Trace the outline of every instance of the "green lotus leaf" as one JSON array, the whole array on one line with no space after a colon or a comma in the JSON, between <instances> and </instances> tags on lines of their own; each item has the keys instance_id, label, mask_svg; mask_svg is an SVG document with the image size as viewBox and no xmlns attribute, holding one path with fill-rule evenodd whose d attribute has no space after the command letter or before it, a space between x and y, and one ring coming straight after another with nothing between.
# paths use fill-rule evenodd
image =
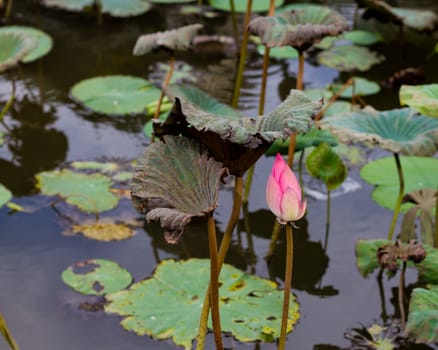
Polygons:
<instances>
[{"instance_id":1,"label":"green lotus leaf","mask_svg":"<svg viewBox=\"0 0 438 350\"><path fill-rule=\"evenodd\" d=\"M368 141L388 151L405 155L429 156L434 154L437 150L438 144L438 120L421 115L416 115L410 108L403 108L386 111L364 110L344 114L324 119L319 123L320 127L328 130L337 136L343 142L363 142Z\"/></svg>"},{"instance_id":2,"label":"green lotus leaf","mask_svg":"<svg viewBox=\"0 0 438 350\"><path fill-rule=\"evenodd\" d=\"M427 255L425 259L420 263L415 265L419 271L419 275L422 281L433 284L438 284L438 249L427 245L424 245Z\"/></svg>"},{"instance_id":3,"label":"green lotus leaf","mask_svg":"<svg viewBox=\"0 0 438 350\"><path fill-rule=\"evenodd\" d=\"M194 0L150 0L148 1L152 3L163 4L171 4L184 3L188 3L196 1Z\"/></svg>"},{"instance_id":4,"label":"green lotus leaf","mask_svg":"<svg viewBox=\"0 0 438 350\"><path fill-rule=\"evenodd\" d=\"M76 100L92 110L96 112L112 115L139 114L145 112L148 105L158 100L161 93L161 91L145 79L130 76L118 75L102 76L83 80L72 87L71 92L71 96Z\"/></svg>"},{"instance_id":5,"label":"green lotus leaf","mask_svg":"<svg viewBox=\"0 0 438 350\"><path fill-rule=\"evenodd\" d=\"M315 102L309 99L302 91L292 90L289 96L273 111L263 116L259 116L255 119L245 117L238 120L208 112L181 98L175 98L174 107L165 121L161 123L154 123L154 134L159 137L167 134L191 136L206 145L213 156L216 160L223 163L229 170L231 174L240 176L260 158L275 139L288 137L292 131L301 132L307 132L312 117L318 113L321 107L322 101Z\"/></svg>"},{"instance_id":6,"label":"green lotus leaf","mask_svg":"<svg viewBox=\"0 0 438 350\"><path fill-rule=\"evenodd\" d=\"M12 194L6 187L1 184L0 185L0 208L7 203L12 199Z\"/></svg>"},{"instance_id":7,"label":"green lotus leaf","mask_svg":"<svg viewBox=\"0 0 438 350\"><path fill-rule=\"evenodd\" d=\"M308 171L311 176L322 180L330 191L335 189L343 183L347 175L347 169L339 156L331 148L329 144L322 142L307 156L306 165Z\"/></svg>"},{"instance_id":8,"label":"green lotus leaf","mask_svg":"<svg viewBox=\"0 0 438 350\"><path fill-rule=\"evenodd\" d=\"M395 161L393 157L386 157L371 162L365 165L360 171L360 175L364 180L373 185L377 186L372 193L373 200L383 207L394 210L395 205L399 188L399 183ZM401 164L403 171L405 186L405 193L407 193L424 188L436 188L438 184L436 173L438 168L438 159L425 157L400 157ZM407 210L411 206L407 203L402 205L402 211Z\"/></svg>"},{"instance_id":9,"label":"green lotus leaf","mask_svg":"<svg viewBox=\"0 0 438 350\"><path fill-rule=\"evenodd\" d=\"M21 62L28 63L38 59L44 56L52 49L53 45L53 41L51 37L46 33L42 31L35 28L23 26L6 26L0 28L0 33L15 33L32 38L36 42L36 46L26 55L21 59Z\"/></svg>"},{"instance_id":10,"label":"green lotus leaf","mask_svg":"<svg viewBox=\"0 0 438 350\"><path fill-rule=\"evenodd\" d=\"M104 172L112 172L118 169L119 167L120 166L116 163L112 162L106 162L86 161L75 161L71 163L72 167L79 170L96 170Z\"/></svg>"},{"instance_id":11,"label":"green lotus leaf","mask_svg":"<svg viewBox=\"0 0 438 350\"><path fill-rule=\"evenodd\" d=\"M0 73L9 69L15 66L22 60L36 47L37 43L35 39L29 36L21 34L9 32L0 32Z\"/></svg>"},{"instance_id":12,"label":"green lotus leaf","mask_svg":"<svg viewBox=\"0 0 438 350\"><path fill-rule=\"evenodd\" d=\"M356 263L359 271L363 277L367 277L371 273L377 268L379 267L379 264L377 256L377 252L378 248L382 247L389 243L389 241L380 239L374 240L361 240L361 239L356 242L355 250L356 258Z\"/></svg>"},{"instance_id":13,"label":"green lotus leaf","mask_svg":"<svg viewBox=\"0 0 438 350\"><path fill-rule=\"evenodd\" d=\"M438 23L438 18L437 14L432 11L406 8L401 8L393 7L392 10L402 21L404 26L411 28L415 30L420 31L434 30Z\"/></svg>"},{"instance_id":14,"label":"green lotus leaf","mask_svg":"<svg viewBox=\"0 0 438 350\"><path fill-rule=\"evenodd\" d=\"M383 38L381 34L376 32L372 32L361 30L355 30L344 33L343 37L348 40L357 45L372 45L383 41Z\"/></svg>"},{"instance_id":15,"label":"green lotus leaf","mask_svg":"<svg viewBox=\"0 0 438 350\"><path fill-rule=\"evenodd\" d=\"M368 48L354 45L339 45L331 48L331 49L318 53L317 58L318 62L331 68L343 71L351 71L355 70L364 71L369 70L374 65L380 63L384 60L384 57L376 53L369 50Z\"/></svg>"},{"instance_id":16,"label":"green lotus leaf","mask_svg":"<svg viewBox=\"0 0 438 350\"><path fill-rule=\"evenodd\" d=\"M375 82L359 77L352 77L354 81L354 95L359 96L364 96L376 94L380 92L380 85ZM346 88L340 96L340 97L345 98L353 98L353 86L350 86ZM333 92L335 94L342 88L343 84L333 84L329 87Z\"/></svg>"},{"instance_id":17,"label":"green lotus leaf","mask_svg":"<svg viewBox=\"0 0 438 350\"><path fill-rule=\"evenodd\" d=\"M210 271L208 260L192 259L185 261L166 260L160 263L152 277L134 284L128 290L110 294L105 297L109 303L105 305L105 312L115 313L124 317L121 323L122 327L139 335L149 335L156 339L162 340L171 338L174 343L186 349L191 349L193 340L197 335L200 314L206 288L208 284ZM283 295L274 282L255 276L247 274L228 264L223 264L220 276L220 311L222 331L229 333L240 341L247 342L259 340L273 342L279 335ZM299 316L297 303L292 293L289 309L288 331L291 331Z\"/></svg>"},{"instance_id":18,"label":"green lotus leaf","mask_svg":"<svg viewBox=\"0 0 438 350\"><path fill-rule=\"evenodd\" d=\"M408 321L406 325L405 333L409 336L414 338L418 342L430 343L438 341L438 286L431 286L430 289L419 288L415 288L412 293L409 306L409 310Z\"/></svg>"},{"instance_id":19,"label":"green lotus leaf","mask_svg":"<svg viewBox=\"0 0 438 350\"><path fill-rule=\"evenodd\" d=\"M100 259L90 259L84 261L78 262L68 267L62 274L63 281L73 289L78 292L87 295L103 295L116 292L126 288L132 283L133 279L130 273L119 265L111 261Z\"/></svg>"},{"instance_id":20,"label":"green lotus leaf","mask_svg":"<svg viewBox=\"0 0 438 350\"><path fill-rule=\"evenodd\" d=\"M249 25L248 29L250 33L257 35L261 38L263 44L268 47L283 46L291 46L300 51L305 50L325 37L330 36L338 36L348 29L348 23L346 19L337 12L326 7L316 5L310 6L300 6L293 8L289 11L285 11L275 16L258 17L252 20Z\"/></svg>"},{"instance_id":21,"label":"green lotus leaf","mask_svg":"<svg viewBox=\"0 0 438 350\"><path fill-rule=\"evenodd\" d=\"M298 51L292 47L288 46L285 46L281 47L274 47L270 48L269 52L269 56L270 58L283 59L291 59L298 58ZM263 45L257 45L257 50L259 54L264 55L265 51L265 46Z\"/></svg>"},{"instance_id":22,"label":"green lotus leaf","mask_svg":"<svg viewBox=\"0 0 438 350\"><path fill-rule=\"evenodd\" d=\"M302 134L298 134L296 138L296 142L295 149L296 152L301 151L309 147L316 147L322 143L326 143L332 146L338 145L337 139L330 133L326 131L319 129L315 127L311 127L308 133ZM278 139L272 144L266 152L265 155L269 156L273 156L278 153L283 154L288 154L289 144L289 138L285 139L287 140Z\"/></svg>"},{"instance_id":23,"label":"green lotus leaf","mask_svg":"<svg viewBox=\"0 0 438 350\"><path fill-rule=\"evenodd\" d=\"M111 179L106 176L99 174L82 174L65 169L60 171L42 172L36 175L37 181L37 185L45 195L58 195L64 198L67 203L74 205L85 212L94 213L98 213L112 209L118 204L118 198L109 190L112 184Z\"/></svg>"},{"instance_id":24,"label":"green lotus leaf","mask_svg":"<svg viewBox=\"0 0 438 350\"><path fill-rule=\"evenodd\" d=\"M113 180L123 182L130 181L130 180L132 177L132 172L128 171L121 171L123 172L119 172L113 175L112 178Z\"/></svg>"},{"instance_id":25,"label":"green lotus leaf","mask_svg":"<svg viewBox=\"0 0 438 350\"><path fill-rule=\"evenodd\" d=\"M342 38L342 34L341 36L331 37L327 37L323 38L320 42L314 44L313 47L320 50L327 50L333 46L336 42Z\"/></svg>"},{"instance_id":26,"label":"green lotus leaf","mask_svg":"<svg viewBox=\"0 0 438 350\"><path fill-rule=\"evenodd\" d=\"M227 105L218 101L214 98L205 92L193 86L185 85L171 85L166 88L166 94L170 100L174 100L175 97L182 98L190 103L206 112L212 113L221 116L228 118L231 120L237 120L243 117L238 111Z\"/></svg>"},{"instance_id":27,"label":"green lotus leaf","mask_svg":"<svg viewBox=\"0 0 438 350\"><path fill-rule=\"evenodd\" d=\"M269 10L270 4L270 0L258 0L252 2L252 6L251 9L252 13L259 12L264 12ZM230 0L209 0L209 5L214 8L220 10L224 11L231 12ZM236 12L246 12L247 1L243 0L234 1L235 9ZM275 7L278 7L284 4L284 0L275 0Z\"/></svg>"},{"instance_id":28,"label":"green lotus leaf","mask_svg":"<svg viewBox=\"0 0 438 350\"><path fill-rule=\"evenodd\" d=\"M147 54L154 50L161 48L164 48L170 50L187 50L191 45L194 37L203 26L200 24L193 24L166 31L143 35L138 38L133 50L133 54L136 56Z\"/></svg>"},{"instance_id":29,"label":"green lotus leaf","mask_svg":"<svg viewBox=\"0 0 438 350\"><path fill-rule=\"evenodd\" d=\"M116 17L128 17L140 15L150 10L151 6L149 3L141 0L100 0L103 13ZM79 12L83 11L92 7L96 0L42 0L41 4L47 7L51 7L68 11Z\"/></svg>"},{"instance_id":30,"label":"green lotus leaf","mask_svg":"<svg viewBox=\"0 0 438 350\"><path fill-rule=\"evenodd\" d=\"M143 127L143 131L144 135L148 137L148 138L152 138L153 130L153 123L158 121L154 119L151 119L145 123ZM157 119L161 121L163 121L167 118L168 114L168 112L164 112L166 113L161 113Z\"/></svg>"},{"instance_id":31,"label":"green lotus leaf","mask_svg":"<svg viewBox=\"0 0 438 350\"><path fill-rule=\"evenodd\" d=\"M147 147L143 155L138 161L131 183L131 192L134 204L139 212L144 213L149 209L159 200L162 205L147 212L146 217L148 221L159 220L165 231L165 237L168 242L173 243L179 241L188 223L195 217L205 217L212 214L217 205L219 187L219 183L226 171L222 164L209 157L207 149L194 140L189 138L169 135L164 137L164 142L156 142Z\"/></svg>"},{"instance_id":32,"label":"green lotus leaf","mask_svg":"<svg viewBox=\"0 0 438 350\"><path fill-rule=\"evenodd\" d=\"M416 86L402 85L399 92L400 100L400 105L407 105L423 114L434 117L438 117L438 84L430 84L426 85L418 85Z\"/></svg>"},{"instance_id":33,"label":"green lotus leaf","mask_svg":"<svg viewBox=\"0 0 438 350\"><path fill-rule=\"evenodd\" d=\"M353 111L352 110L353 106L350 102L344 101L336 101L332 103L332 105L325 111L324 116L325 117L330 117Z\"/></svg>"}]
</instances>

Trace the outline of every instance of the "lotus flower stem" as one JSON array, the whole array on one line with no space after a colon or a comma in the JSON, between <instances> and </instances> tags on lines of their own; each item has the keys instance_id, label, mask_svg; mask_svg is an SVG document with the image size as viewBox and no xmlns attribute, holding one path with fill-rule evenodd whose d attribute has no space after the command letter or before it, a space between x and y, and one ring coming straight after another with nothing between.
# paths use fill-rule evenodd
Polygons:
<instances>
[{"instance_id":1,"label":"lotus flower stem","mask_svg":"<svg viewBox=\"0 0 438 350\"><path fill-rule=\"evenodd\" d=\"M214 336L216 347L216 349L222 350L223 349L221 329L220 321L219 302L219 271L218 256L216 234L215 221L212 215L208 219L208 234L209 240L210 262L210 286L209 290L211 309L212 320Z\"/></svg>"},{"instance_id":2,"label":"lotus flower stem","mask_svg":"<svg viewBox=\"0 0 438 350\"><path fill-rule=\"evenodd\" d=\"M324 114L327 110L339 97L353 82L353 80L351 77L340 89L335 95L330 98L330 99L324 107L318 114L315 118L316 121L320 120L323 116Z\"/></svg>"},{"instance_id":3,"label":"lotus flower stem","mask_svg":"<svg viewBox=\"0 0 438 350\"><path fill-rule=\"evenodd\" d=\"M404 304L404 296L405 280L405 276L406 268L407 264L406 261L403 261L401 274L400 275L400 281L398 291L399 306L400 310L401 324L402 332L405 328L406 318Z\"/></svg>"},{"instance_id":4,"label":"lotus flower stem","mask_svg":"<svg viewBox=\"0 0 438 350\"><path fill-rule=\"evenodd\" d=\"M0 314L0 332L4 337L7 343L8 343L12 350L19 350L19 347L14 339L12 335L8 329L6 322L1 313Z\"/></svg>"},{"instance_id":5,"label":"lotus flower stem","mask_svg":"<svg viewBox=\"0 0 438 350\"><path fill-rule=\"evenodd\" d=\"M278 350L284 350L285 348L288 318L289 305L292 280L293 262L293 233L292 226L289 222L286 225L286 268L284 282L284 291L283 306L281 327Z\"/></svg>"},{"instance_id":6,"label":"lotus flower stem","mask_svg":"<svg viewBox=\"0 0 438 350\"><path fill-rule=\"evenodd\" d=\"M232 108L237 108L243 77L243 72L245 64L248 39L249 36L248 27L251 16L252 0L248 0L247 3L245 18L244 23L244 31L240 53L239 64L235 85L234 89L234 93L232 103Z\"/></svg>"},{"instance_id":7,"label":"lotus flower stem","mask_svg":"<svg viewBox=\"0 0 438 350\"><path fill-rule=\"evenodd\" d=\"M218 254L218 272L219 274L227 252L231 243L232 234L239 218L242 205L242 198L243 180L241 176L236 176L235 181L233 197L233 205L229 220L221 242ZM211 284L209 284L204 300L200 318L200 323L197 340L196 350L200 350L204 349L205 343L205 339L207 332L207 324L210 307L210 294Z\"/></svg>"},{"instance_id":8,"label":"lotus flower stem","mask_svg":"<svg viewBox=\"0 0 438 350\"><path fill-rule=\"evenodd\" d=\"M388 234L388 240L392 240L396 224L400 210L401 205L404 192L404 178L399 156L398 153L394 153L394 156L396 164L398 174L399 178L399 192L393 216Z\"/></svg>"}]
</instances>

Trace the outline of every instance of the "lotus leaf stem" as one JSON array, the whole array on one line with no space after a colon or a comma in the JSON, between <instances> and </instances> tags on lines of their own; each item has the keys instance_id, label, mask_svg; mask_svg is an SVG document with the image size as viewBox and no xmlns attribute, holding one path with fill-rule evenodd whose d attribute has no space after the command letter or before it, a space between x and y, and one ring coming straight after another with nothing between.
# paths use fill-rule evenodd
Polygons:
<instances>
[{"instance_id":1,"label":"lotus leaf stem","mask_svg":"<svg viewBox=\"0 0 438 350\"><path fill-rule=\"evenodd\" d=\"M240 53L239 61L239 65L237 75L234 89L234 93L232 103L232 108L237 108L243 77L243 73L246 59L246 55L248 39L249 35L248 28L249 23L251 18L252 0L248 0L246 10L244 22L244 31Z\"/></svg>"},{"instance_id":2,"label":"lotus leaf stem","mask_svg":"<svg viewBox=\"0 0 438 350\"><path fill-rule=\"evenodd\" d=\"M403 261L401 274L400 275L400 281L398 291L399 306L400 310L401 324L402 332L405 329L406 317L404 305L404 297L405 279L405 275L407 263L406 261Z\"/></svg>"},{"instance_id":3,"label":"lotus leaf stem","mask_svg":"<svg viewBox=\"0 0 438 350\"><path fill-rule=\"evenodd\" d=\"M229 0L229 6L230 4L232 22L234 38L237 45L238 41L239 43L238 37L237 17L236 15L235 6L234 0Z\"/></svg>"},{"instance_id":4,"label":"lotus leaf stem","mask_svg":"<svg viewBox=\"0 0 438 350\"><path fill-rule=\"evenodd\" d=\"M438 248L438 187L435 194L436 195L435 210L435 229L434 246L436 248Z\"/></svg>"},{"instance_id":5,"label":"lotus leaf stem","mask_svg":"<svg viewBox=\"0 0 438 350\"><path fill-rule=\"evenodd\" d=\"M13 0L8 0L6 6L4 17L7 19L9 18L12 10Z\"/></svg>"},{"instance_id":6,"label":"lotus leaf stem","mask_svg":"<svg viewBox=\"0 0 438 350\"><path fill-rule=\"evenodd\" d=\"M243 216L244 222L244 227L247 234L247 260L249 264L251 267L251 273L255 273L255 264L257 260L257 258L256 254L254 250L254 245L253 241L252 232L250 225L249 215L248 208L247 204L243 204L242 207Z\"/></svg>"},{"instance_id":7,"label":"lotus leaf stem","mask_svg":"<svg viewBox=\"0 0 438 350\"><path fill-rule=\"evenodd\" d=\"M2 334L6 341L8 343L12 350L19 350L19 348L11 333L8 329L6 322L1 313L0 314L0 333Z\"/></svg>"},{"instance_id":8,"label":"lotus leaf stem","mask_svg":"<svg viewBox=\"0 0 438 350\"><path fill-rule=\"evenodd\" d=\"M303 183L303 163L305 152L305 148L303 148L300 154L299 162L298 166L298 170L299 182L301 188L304 188Z\"/></svg>"},{"instance_id":9,"label":"lotus leaf stem","mask_svg":"<svg viewBox=\"0 0 438 350\"><path fill-rule=\"evenodd\" d=\"M275 250L276 244L278 240L280 229L280 224L276 219L275 221L271 235L271 239L268 250L265 256L265 260L266 260L269 262L273 255Z\"/></svg>"},{"instance_id":10,"label":"lotus leaf stem","mask_svg":"<svg viewBox=\"0 0 438 350\"><path fill-rule=\"evenodd\" d=\"M340 96L353 82L353 80L351 77L339 90L335 95L333 95L324 107L318 114L315 118L316 121L320 120L328 109Z\"/></svg>"},{"instance_id":11,"label":"lotus leaf stem","mask_svg":"<svg viewBox=\"0 0 438 350\"><path fill-rule=\"evenodd\" d=\"M210 298L212 320L214 336L216 347L216 349L221 350L223 349L221 329L220 321L219 302L219 273L218 256L216 235L215 220L211 214L208 218L208 235L209 241L210 263Z\"/></svg>"},{"instance_id":12,"label":"lotus leaf stem","mask_svg":"<svg viewBox=\"0 0 438 350\"><path fill-rule=\"evenodd\" d=\"M303 90L303 84L304 66L304 53L302 50L298 50L299 55L298 58L298 69L296 85L296 89L299 90Z\"/></svg>"},{"instance_id":13,"label":"lotus leaf stem","mask_svg":"<svg viewBox=\"0 0 438 350\"><path fill-rule=\"evenodd\" d=\"M285 350L286 337L288 320L288 315L290 298L291 286L292 282L293 260L293 231L292 226L289 222L286 226L286 268L284 282L284 295L283 302L282 319L278 350Z\"/></svg>"},{"instance_id":14,"label":"lotus leaf stem","mask_svg":"<svg viewBox=\"0 0 438 350\"><path fill-rule=\"evenodd\" d=\"M296 132L292 132L290 135L288 151L288 156L287 163L292 169L293 160L294 162L294 157L296 142Z\"/></svg>"},{"instance_id":15,"label":"lotus leaf stem","mask_svg":"<svg viewBox=\"0 0 438 350\"><path fill-rule=\"evenodd\" d=\"M328 235L330 224L330 219L331 201L331 192L329 189L327 195L326 215L326 232L324 246L324 251L326 251L328 243Z\"/></svg>"},{"instance_id":16,"label":"lotus leaf stem","mask_svg":"<svg viewBox=\"0 0 438 350\"><path fill-rule=\"evenodd\" d=\"M404 192L404 178L399 156L398 153L394 153L394 156L396 164L399 180L399 192L393 216L388 234L388 240L392 240L398 216L399 216L400 209Z\"/></svg>"},{"instance_id":17,"label":"lotus leaf stem","mask_svg":"<svg viewBox=\"0 0 438 350\"><path fill-rule=\"evenodd\" d=\"M4 116L8 111L11 107L14 101L15 97L15 93L16 89L15 86L15 82L13 79L12 84L12 90L10 98L9 98L4 107L1 111L0 114L0 122L2 121Z\"/></svg>"},{"instance_id":18,"label":"lotus leaf stem","mask_svg":"<svg viewBox=\"0 0 438 350\"><path fill-rule=\"evenodd\" d=\"M97 15L97 21L100 26L103 22L102 5L101 0L95 0L95 4Z\"/></svg>"},{"instance_id":19,"label":"lotus leaf stem","mask_svg":"<svg viewBox=\"0 0 438 350\"><path fill-rule=\"evenodd\" d=\"M384 269L381 267L380 266L379 272L377 276L377 281L379 289L379 293L381 302L382 314L381 313L383 323L386 324L386 322L388 318L387 309L386 311L385 295L385 291L384 291L382 279L383 279L383 273Z\"/></svg>"},{"instance_id":20,"label":"lotus leaf stem","mask_svg":"<svg viewBox=\"0 0 438 350\"><path fill-rule=\"evenodd\" d=\"M236 176L235 180L233 198L233 205L229 220L221 242L218 254L218 272L219 274L227 252L231 243L232 234L239 218L242 205L242 198L243 180L241 176ZM211 284L209 284L204 300L200 318L200 323L197 341L196 350L202 350L205 346L205 339L207 332L207 324L210 307L210 294Z\"/></svg>"}]
</instances>

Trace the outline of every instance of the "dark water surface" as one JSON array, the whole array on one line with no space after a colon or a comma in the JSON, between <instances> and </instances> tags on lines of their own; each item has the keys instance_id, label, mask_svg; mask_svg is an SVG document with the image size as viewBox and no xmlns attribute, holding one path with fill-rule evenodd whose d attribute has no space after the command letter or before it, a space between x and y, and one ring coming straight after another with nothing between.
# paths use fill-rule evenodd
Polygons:
<instances>
[{"instance_id":1,"label":"dark water surface","mask_svg":"<svg viewBox=\"0 0 438 350\"><path fill-rule=\"evenodd\" d=\"M127 74L148 78L159 84L164 75L155 72L157 65L168 60L164 53L133 58L131 51L138 36L204 20L178 15L177 6L155 6L151 12L137 18L122 20L105 18L102 27L97 25L94 18L47 10L27 1L15 1L11 23L34 26L48 32L54 39L53 51L41 60L0 75L0 100L2 104L9 98L12 78L17 82L17 101L4 119L12 129L12 138L0 148L0 181L14 193L13 202L36 210L31 213L10 213L6 207L0 208L0 308L21 348L34 350L123 349L175 349L171 342L160 342L126 332L118 324L119 318L103 314L77 311L79 299L61 280L61 272L72 263L91 258L111 259L127 268L137 281L151 275L158 261L169 258L208 257L207 235L203 223L191 226L180 246L167 246L157 225L147 226L129 240L113 243L98 242L78 236L68 237L61 234L69 224L50 207L50 201L35 189L35 174L75 160L130 160L138 158L148 141L141 131L146 118L140 116L112 118L92 113L73 102L68 96L70 87L82 79L105 74ZM389 318L397 315L396 280L385 281L384 309L375 276L364 280L355 267L354 245L358 238L385 238L393 214L374 203L371 198L372 187L359 178L357 168L352 167L349 180L361 188L332 198L330 236L325 244L326 201L309 197L308 213L295 232L295 252L293 290L300 304L301 319L288 338L288 348L328 350L349 347L343 335L349 329L380 322L385 308ZM266 208L264 188L273 159L264 157L257 163L248 211L251 230L247 233L242 216L227 262L258 276L274 278L282 286L285 244L282 239L277 246L270 269L263 258L267 251L274 218ZM379 31L387 41L372 48L387 56L384 63L361 75L371 80L382 81L401 68L423 67L427 83L438 82L438 55L429 57L438 38L436 34L408 32L402 34L395 26L359 19L355 24L356 28ZM198 85L224 101L230 98L233 86L234 62L228 63L219 57L182 54L176 57L192 65L196 76L200 78ZM295 85L297 60L271 62L266 110L272 110ZM256 116L262 59L251 48L239 107L245 114ZM306 87L323 87L337 79L344 81L350 76L316 64L309 59L306 63L304 81ZM399 108L397 90L383 89L379 95L365 100L379 109ZM231 206L231 185L221 191L219 207L216 212L219 229L223 233ZM232 34L231 21L223 14L207 26L207 33ZM352 22L354 13L352 1L327 1L329 5L339 10ZM225 345L241 349L275 349L275 344L241 344L228 338ZM438 8L437 0L400 2L405 6L414 5L420 8ZM125 199L115 211L136 216L129 201ZM369 159L390 155L383 152L371 152ZM415 281L415 274L410 273L407 282ZM7 346L0 338L0 350ZM312 181L306 178L305 183L312 187ZM73 210L73 216L85 217Z\"/></svg>"}]
</instances>

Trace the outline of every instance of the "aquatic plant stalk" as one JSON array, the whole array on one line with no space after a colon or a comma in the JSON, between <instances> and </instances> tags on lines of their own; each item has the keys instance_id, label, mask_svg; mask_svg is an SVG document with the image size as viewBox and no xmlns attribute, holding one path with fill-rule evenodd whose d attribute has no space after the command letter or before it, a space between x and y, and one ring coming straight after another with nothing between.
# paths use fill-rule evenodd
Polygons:
<instances>
[{"instance_id":1,"label":"aquatic plant stalk","mask_svg":"<svg viewBox=\"0 0 438 350\"><path fill-rule=\"evenodd\" d=\"M235 5L234 0L229 0L230 7L231 11L232 24L233 28L233 33L235 41L236 44L238 45L239 40L238 35L237 18L235 9Z\"/></svg>"},{"instance_id":2,"label":"aquatic plant stalk","mask_svg":"<svg viewBox=\"0 0 438 350\"><path fill-rule=\"evenodd\" d=\"M4 116L8 111L11 107L14 101L15 97L15 93L16 89L15 86L15 82L16 81L12 80L12 90L10 98L8 100L3 108L0 113L0 122L2 122Z\"/></svg>"},{"instance_id":3,"label":"aquatic plant stalk","mask_svg":"<svg viewBox=\"0 0 438 350\"><path fill-rule=\"evenodd\" d=\"M274 253L275 249L278 239L280 231L280 222L279 224L278 220L275 220L273 228L271 235L271 239L269 245L268 250L264 258L265 258L265 260L269 262L271 259Z\"/></svg>"},{"instance_id":4,"label":"aquatic plant stalk","mask_svg":"<svg viewBox=\"0 0 438 350\"><path fill-rule=\"evenodd\" d=\"M210 300L212 320L214 336L216 348L220 350L223 349L222 338L220 321L219 302L219 273L218 256L216 236L215 220L211 214L208 219L208 235L209 241L210 263Z\"/></svg>"},{"instance_id":5,"label":"aquatic plant stalk","mask_svg":"<svg viewBox=\"0 0 438 350\"><path fill-rule=\"evenodd\" d=\"M292 282L293 260L293 232L291 223L286 223L286 268L284 282L284 291L283 306L281 327L280 334L278 350L284 350L285 348L288 316L290 298L291 286Z\"/></svg>"},{"instance_id":6,"label":"aquatic plant stalk","mask_svg":"<svg viewBox=\"0 0 438 350\"><path fill-rule=\"evenodd\" d=\"M394 153L394 156L396 164L399 180L399 192L393 216L388 234L388 238L387 239L391 241L393 237L393 235L398 217L399 215L401 205L404 192L404 178L402 169L399 156L398 153Z\"/></svg>"},{"instance_id":7,"label":"aquatic plant stalk","mask_svg":"<svg viewBox=\"0 0 438 350\"><path fill-rule=\"evenodd\" d=\"M243 72L245 64L247 47L248 40L249 34L248 29L247 29L250 21L251 15L252 4L252 0L248 0L246 10L244 24L244 31L240 53L239 61L239 65L237 75L234 89L234 93L232 103L232 108L237 108L243 77Z\"/></svg>"},{"instance_id":8,"label":"aquatic plant stalk","mask_svg":"<svg viewBox=\"0 0 438 350\"><path fill-rule=\"evenodd\" d=\"M318 114L315 118L315 121L317 121L321 119L327 110L340 96L353 82L353 80L351 77L340 89L335 95L330 98L330 99L324 107Z\"/></svg>"},{"instance_id":9,"label":"aquatic plant stalk","mask_svg":"<svg viewBox=\"0 0 438 350\"><path fill-rule=\"evenodd\" d=\"M270 53L270 47L265 47L263 63L262 70L262 79L260 93L259 98L259 102L258 115L260 116L264 114L265 98L266 94L267 76L267 72L269 67ZM252 182L255 164L248 170L245 185L245 189L243 199L243 204L248 203L248 199ZM269 16L273 16L275 12L275 0L270 0Z\"/></svg>"},{"instance_id":10,"label":"aquatic plant stalk","mask_svg":"<svg viewBox=\"0 0 438 350\"><path fill-rule=\"evenodd\" d=\"M17 344L12 335L8 329L6 322L1 313L0 314L0 333L2 334L6 341L8 343L12 350L19 350L19 348Z\"/></svg>"},{"instance_id":11,"label":"aquatic plant stalk","mask_svg":"<svg viewBox=\"0 0 438 350\"><path fill-rule=\"evenodd\" d=\"M8 19L10 16L12 10L13 0L7 0L6 9L5 8L4 18Z\"/></svg>"},{"instance_id":12,"label":"aquatic plant stalk","mask_svg":"<svg viewBox=\"0 0 438 350\"><path fill-rule=\"evenodd\" d=\"M434 246L436 248L438 248L438 186L437 188L436 196L435 209L435 229Z\"/></svg>"},{"instance_id":13,"label":"aquatic plant stalk","mask_svg":"<svg viewBox=\"0 0 438 350\"><path fill-rule=\"evenodd\" d=\"M242 198L243 180L241 176L236 176L233 195L233 205L227 225L227 226L222 239L218 254L218 272L219 274L227 252L231 243L232 234L239 218L242 204ZM204 349L205 343L205 339L207 332L207 324L210 307L210 294L211 284L209 284L205 297L201 313L197 341L196 350L200 350Z\"/></svg>"},{"instance_id":14,"label":"aquatic plant stalk","mask_svg":"<svg viewBox=\"0 0 438 350\"><path fill-rule=\"evenodd\" d=\"M401 324L402 331L405 331L406 317L404 305L404 297L405 279L405 275L407 263L406 261L403 261L401 274L400 275L400 281L398 291L399 306L400 310Z\"/></svg>"},{"instance_id":15,"label":"aquatic plant stalk","mask_svg":"<svg viewBox=\"0 0 438 350\"><path fill-rule=\"evenodd\" d=\"M329 189L327 195L326 215L326 230L324 242L324 251L326 251L328 244L328 239L330 224L330 219L331 201L331 192Z\"/></svg>"}]
</instances>

